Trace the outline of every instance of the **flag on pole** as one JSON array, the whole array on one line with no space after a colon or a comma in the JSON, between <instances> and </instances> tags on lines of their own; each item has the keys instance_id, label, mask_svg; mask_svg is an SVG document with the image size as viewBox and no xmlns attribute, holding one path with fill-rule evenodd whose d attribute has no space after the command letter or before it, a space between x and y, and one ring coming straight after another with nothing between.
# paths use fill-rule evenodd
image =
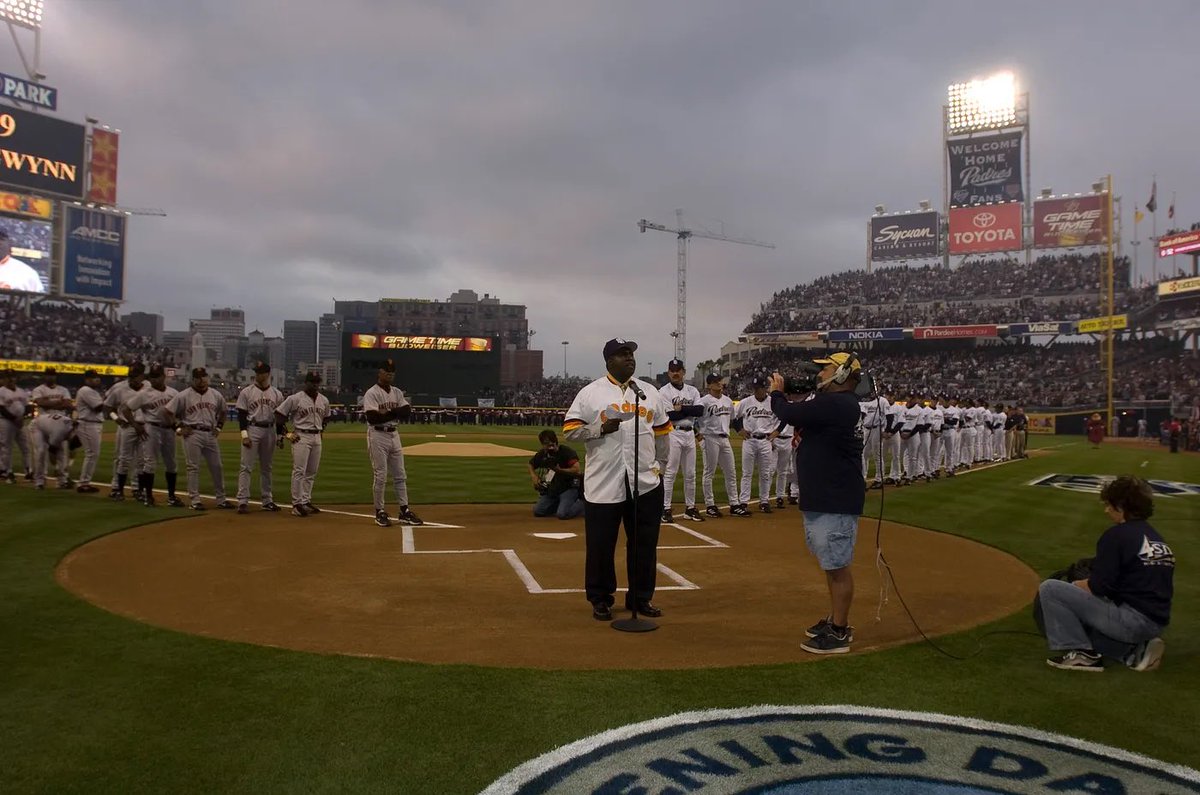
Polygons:
<instances>
[{"instance_id":1,"label":"flag on pole","mask_svg":"<svg viewBox=\"0 0 1200 795\"><path fill-rule=\"evenodd\" d=\"M1135 210L1135 218L1134 220L1135 224L1143 221L1145 216L1140 210Z\"/></svg>"},{"instance_id":2,"label":"flag on pole","mask_svg":"<svg viewBox=\"0 0 1200 795\"><path fill-rule=\"evenodd\" d=\"M1150 213L1155 213L1157 209L1156 191L1156 179L1152 184L1152 192L1150 198L1146 204L1146 208Z\"/></svg>"},{"instance_id":3,"label":"flag on pole","mask_svg":"<svg viewBox=\"0 0 1200 795\"><path fill-rule=\"evenodd\" d=\"M1173 219L1175 215L1175 195L1173 192L1172 200L1168 210L1168 219Z\"/></svg>"}]
</instances>

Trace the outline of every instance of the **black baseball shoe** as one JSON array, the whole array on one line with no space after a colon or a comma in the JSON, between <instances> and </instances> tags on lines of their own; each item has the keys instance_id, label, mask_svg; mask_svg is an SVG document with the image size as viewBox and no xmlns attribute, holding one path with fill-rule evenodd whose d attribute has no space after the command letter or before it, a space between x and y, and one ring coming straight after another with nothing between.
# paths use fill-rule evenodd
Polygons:
<instances>
[{"instance_id":1,"label":"black baseball shoe","mask_svg":"<svg viewBox=\"0 0 1200 795\"><path fill-rule=\"evenodd\" d=\"M1089 650L1070 650L1059 656L1048 658L1046 662L1053 667L1065 670L1089 672L1104 672L1104 667L1101 655Z\"/></svg>"},{"instance_id":2,"label":"black baseball shoe","mask_svg":"<svg viewBox=\"0 0 1200 795\"><path fill-rule=\"evenodd\" d=\"M216 508L222 510L231 510L235 508L235 505L227 499L216 503Z\"/></svg>"},{"instance_id":3,"label":"black baseball shoe","mask_svg":"<svg viewBox=\"0 0 1200 795\"><path fill-rule=\"evenodd\" d=\"M24 475L24 480L28 481L32 481L34 478L33 474L31 470L27 470Z\"/></svg>"},{"instance_id":4,"label":"black baseball shoe","mask_svg":"<svg viewBox=\"0 0 1200 795\"><path fill-rule=\"evenodd\" d=\"M294 504L291 509L291 513L293 516L304 517L308 516L310 512L306 508L303 504Z\"/></svg>"},{"instance_id":5,"label":"black baseball shoe","mask_svg":"<svg viewBox=\"0 0 1200 795\"><path fill-rule=\"evenodd\" d=\"M708 505L705 510L706 515L712 518L722 518L722 514L718 507L714 505Z\"/></svg>"},{"instance_id":6,"label":"black baseball shoe","mask_svg":"<svg viewBox=\"0 0 1200 795\"><path fill-rule=\"evenodd\" d=\"M178 497L174 495L170 495L166 502L166 506L178 508L184 507L184 503Z\"/></svg>"},{"instance_id":7,"label":"black baseball shoe","mask_svg":"<svg viewBox=\"0 0 1200 795\"><path fill-rule=\"evenodd\" d=\"M798 496L788 496L788 503L791 505L798 505Z\"/></svg>"},{"instance_id":8,"label":"black baseball shoe","mask_svg":"<svg viewBox=\"0 0 1200 795\"><path fill-rule=\"evenodd\" d=\"M248 504L240 503L237 507L237 514L249 514L250 512Z\"/></svg>"},{"instance_id":9,"label":"black baseball shoe","mask_svg":"<svg viewBox=\"0 0 1200 795\"><path fill-rule=\"evenodd\" d=\"M378 526L385 527L389 527L391 523L387 513L383 510L378 510L375 515L375 522Z\"/></svg>"},{"instance_id":10,"label":"black baseball shoe","mask_svg":"<svg viewBox=\"0 0 1200 795\"><path fill-rule=\"evenodd\" d=\"M731 507L730 513L732 516L743 517L747 518L753 516L744 505L739 504Z\"/></svg>"},{"instance_id":11,"label":"black baseball shoe","mask_svg":"<svg viewBox=\"0 0 1200 795\"><path fill-rule=\"evenodd\" d=\"M75 487L75 482L68 478L66 479L60 479L57 485L58 489L71 489Z\"/></svg>"},{"instance_id":12,"label":"black baseball shoe","mask_svg":"<svg viewBox=\"0 0 1200 795\"><path fill-rule=\"evenodd\" d=\"M190 508L195 511L205 511L206 509L205 505L201 501L198 501L191 503Z\"/></svg>"},{"instance_id":13,"label":"black baseball shoe","mask_svg":"<svg viewBox=\"0 0 1200 795\"><path fill-rule=\"evenodd\" d=\"M151 508L156 507L156 502L153 496L150 492L146 492L144 499L142 500L142 504L146 507Z\"/></svg>"},{"instance_id":14,"label":"black baseball shoe","mask_svg":"<svg viewBox=\"0 0 1200 795\"><path fill-rule=\"evenodd\" d=\"M776 500L775 507L778 509L783 509L785 506L784 497L777 497Z\"/></svg>"},{"instance_id":15,"label":"black baseball shoe","mask_svg":"<svg viewBox=\"0 0 1200 795\"><path fill-rule=\"evenodd\" d=\"M657 618L663 616L663 611L648 600L637 602L636 612L641 616L652 618ZM633 606L627 604L627 609L634 610Z\"/></svg>"},{"instance_id":16,"label":"black baseball shoe","mask_svg":"<svg viewBox=\"0 0 1200 795\"><path fill-rule=\"evenodd\" d=\"M592 617L596 620L601 621L611 621L613 617L612 611L610 606L602 603L598 603L593 605Z\"/></svg>"},{"instance_id":17,"label":"black baseball shoe","mask_svg":"<svg viewBox=\"0 0 1200 795\"><path fill-rule=\"evenodd\" d=\"M304 507L308 512L310 514L317 514L321 513L321 509L316 506L310 502L304 503Z\"/></svg>"},{"instance_id":18,"label":"black baseball shoe","mask_svg":"<svg viewBox=\"0 0 1200 795\"><path fill-rule=\"evenodd\" d=\"M10 472L7 475L6 479L9 484L16 484L16 475Z\"/></svg>"},{"instance_id":19,"label":"black baseball shoe","mask_svg":"<svg viewBox=\"0 0 1200 795\"><path fill-rule=\"evenodd\" d=\"M822 619L810 627L805 632L807 638L815 638L831 630L832 624L830 619L827 617ZM853 642L853 626L846 627L847 642Z\"/></svg>"},{"instance_id":20,"label":"black baseball shoe","mask_svg":"<svg viewBox=\"0 0 1200 795\"><path fill-rule=\"evenodd\" d=\"M760 513L769 514L773 512L770 502L761 502L759 506Z\"/></svg>"},{"instance_id":21,"label":"black baseball shoe","mask_svg":"<svg viewBox=\"0 0 1200 795\"><path fill-rule=\"evenodd\" d=\"M812 638L801 645L801 649L814 654L833 654L848 653L850 649L851 638L849 626L840 632L829 625L827 631Z\"/></svg>"},{"instance_id":22,"label":"black baseball shoe","mask_svg":"<svg viewBox=\"0 0 1200 795\"><path fill-rule=\"evenodd\" d=\"M125 498L123 492L114 489L110 491L108 498L114 501L123 501Z\"/></svg>"},{"instance_id":23,"label":"black baseball shoe","mask_svg":"<svg viewBox=\"0 0 1200 795\"><path fill-rule=\"evenodd\" d=\"M671 523L675 520L670 510L663 510L661 517L661 523Z\"/></svg>"},{"instance_id":24,"label":"black baseball shoe","mask_svg":"<svg viewBox=\"0 0 1200 795\"><path fill-rule=\"evenodd\" d=\"M420 526L425 523L411 510L409 506L405 505L399 507L398 514L398 518L401 523L412 526Z\"/></svg>"},{"instance_id":25,"label":"black baseball shoe","mask_svg":"<svg viewBox=\"0 0 1200 795\"><path fill-rule=\"evenodd\" d=\"M270 512L277 512L281 510L279 506L272 501L268 501L262 504L262 510Z\"/></svg>"},{"instance_id":26,"label":"black baseball shoe","mask_svg":"<svg viewBox=\"0 0 1200 795\"><path fill-rule=\"evenodd\" d=\"M703 517L695 506L690 506L685 511L684 517L695 522L701 522L705 521Z\"/></svg>"},{"instance_id":27,"label":"black baseball shoe","mask_svg":"<svg viewBox=\"0 0 1200 795\"><path fill-rule=\"evenodd\" d=\"M77 493L94 493L99 491L98 488L90 484L86 484L82 485L78 485L76 489Z\"/></svg>"}]
</instances>

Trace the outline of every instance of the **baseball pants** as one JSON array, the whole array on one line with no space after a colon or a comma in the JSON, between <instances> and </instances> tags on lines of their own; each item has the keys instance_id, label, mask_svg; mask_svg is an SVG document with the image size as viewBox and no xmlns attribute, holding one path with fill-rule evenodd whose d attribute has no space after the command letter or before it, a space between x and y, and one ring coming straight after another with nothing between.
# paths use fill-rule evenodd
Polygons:
<instances>
[{"instance_id":1,"label":"baseball pants","mask_svg":"<svg viewBox=\"0 0 1200 795\"><path fill-rule=\"evenodd\" d=\"M919 441L918 454L918 462L919 474L923 476L928 476L932 473L931 462L931 433L928 431L923 431L918 434Z\"/></svg>"},{"instance_id":2,"label":"baseball pants","mask_svg":"<svg viewBox=\"0 0 1200 795\"><path fill-rule=\"evenodd\" d=\"M674 484L677 475L681 469L684 477L683 497L687 508L695 508L696 480L696 444L695 435L692 430L671 431L669 439L669 451L667 465L663 480L664 490L664 510L670 510L673 496Z\"/></svg>"},{"instance_id":3,"label":"baseball pants","mask_svg":"<svg viewBox=\"0 0 1200 795\"><path fill-rule=\"evenodd\" d=\"M994 431L993 442L993 456L995 459L1006 460L1010 457L1006 443L1006 432L1002 429L998 429Z\"/></svg>"},{"instance_id":4,"label":"baseball pants","mask_svg":"<svg viewBox=\"0 0 1200 795\"><path fill-rule=\"evenodd\" d=\"M368 447L373 473L373 488L374 510L377 512L385 509L385 493L388 477L392 478L397 500L400 506L408 506L408 497L403 452L400 438L395 431L387 432L369 428L368 433ZM655 519L660 517L656 512Z\"/></svg>"},{"instance_id":5,"label":"baseball pants","mask_svg":"<svg viewBox=\"0 0 1200 795\"><path fill-rule=\"evenodd\" d=\"M779 436L773 442L773 468L776 499L783 499L791 494L790 486L796 482L794 460L795 450L792 445L793 436Z\"/></svg>"},{"instance_id":6,"label":"baseball pants","mask_svg":"<svg viewBox=\"0 0 1200 795\"><path fill-rule=\"evenodd\" d=\"M249 501L252 471L256 459L259 465L261 501L264 505L273 502L272 477L272 466L277 434L274 427L252 426L247 429L249 445L241 444L240 465L238 479L237 500L239 504L245 504Z\"/></svg>"},{"instance_id":7,"label":"baseball pants","mask_svg":"<svg viewBox=\"0 0 1200 795\"><path fill-rule=\"evenodd\" d=\"M114 491L124 486L131 467L138 468L141 462L140 442L135 428L128 424L119 424L116 434L113 469L111 486Z\"/></svg>"},{"instance_id":8,"label":"baseball pants","mask_svg":"<svg viewBox=\"0 0 1200 795\"><path fill-rule=\"evenodd\" d=\"M727 437L717 436L705 436L702 445L704 472L702 484L706 506L716 506L713 485L713 480L717 467L721 468L725 481L726 490L730 504L737 504L738 489L737 489L735 461L731 445Z\"/></svg>"},{"instance_id":9,"label":"baseball pants","mask_svg":"<svg viewBox=\"0 0 1200 795\"><path fill-rule=\"evenodd\" d=\"M1014 447L1015 457L1019 458L1024 456L1025 454L1027 438L1027 431L1019 430L1015 432L1015 443Z\"/></svg>"},{"instance_id":10,"label":"baseball pants","mask_svg":"<svg viewBox=\"0 0 1200 795\"><path fill-rule=\"evenodd\" d=\"M218 504L224 502L226 498L223 481L223 470L216 434L210 430L192 430L184 439L183 444L186 462L188 495L192 504L200 502L199 485L201 459L206 462L213 484L215 500Z\"/></svg>"},{"instance_id":11,"label":"baseball pants","mask_svg":"<svg viewBox=\"0 0 1200 795\"><path fill-rule=\"evenodd\" d=\"M49 458L54 457L53 465L57 472L58 486L63 487L69 480L69 450L67 439L70 433L70 426L56 422L48 429L42 427L36 420L30 427L33 450L33 472L35 485L45 487Z\"/></svg>"},{"instance_id":12,"label":"baseball pants","mask_svg":"<svg viewBox=\"0 0 1200 795\"><path fill-rule=\"evenodd\" d=\"M987 460L990 456L990 449L991 429L984 426L982 426L976 429L976 460L981 462Z\"/></svg>"},{"instance_id":13,"label":"baseball pants","mask_svg":"<svg viewBox=\"0 0 1200 795\"><path fill-rule=\"evenodd\" d=\"M879 426L864 428L865 432L862 460L863 480L867 479L871 461L875 461L875 470L874 483L880 483L883 478L883 454L881 446L881 430Z\"/></svg>"},{"instance_id":14,"label":"baseball pants","mask_svg":"<svg viewBox=\"0 0 1200 795\"><path fill-rule=\"evenodd\" d=\"M902 438L903 460L903 467L904 477L908 479L913 479L919 475L920 435L915 432L906 439Z\"/></svg>"},{"instance_id":15,"label":"baseball pants","mask_svg":"<svg viewBox=\"0 0 1200 795\"><path fill-rule=\"evenodd\" d=\"M960 463L966 465L973 463L975 430L971 427L964 427L960 432L960 446L961 450L960 459Z\"/></svg>"},{"instance_id":16,"label":"baseball pants","mask_svg":"<svg viewBox=\"0 0 1200 795\"><path fill-rule=\"evenodd\" d=\"M148 474L152 474L156 472L159 460L163 462L164 470L173 489L173 477L176 473L176 435L174 429L150 424L147 428L147 437L142 443L142 454L141 471Z\"/></svg>"},{"instance_id":17,"label":"baseball pants","mask_svg":"<svg viewBox=\"0 0 1200 795\"><path fill-rule=\"evenodd\" d=\"M101 445L101 435L102 421L80 421L76 429L76 435L82 444L83 456L79 480L79 485L90 485L98 461Z\"/></svg>"},{"instance_id":18,"label":"baseball pants","mask_svg":"<svg viewBox=\"0 0 1200 795\"><path fill-rule=\"evenodd\" d=\"M25 472L32 472L32 460L30 448L24 430L23 423L14 423L5 418L0 418L0 471L13 472L14 446L20 450Z\"/></svg>"},{"instance_id":19,"label":"baseball pants","mask_svg":"<svg viewBox=\"0 0 1200 795\"><path fill-rule=\"evenodd\" d=\"M903 477L902 466L902 439L899 433L895 432L889 436L885 435L884 446L890 458L890 464L887 477L896 483Z\"/></svg>"},{"instance_id":20,"label":"baseball pants","mask_svg":"<svg viewBox=\"0 0 1200 795\"><path fill-rule=\"evenodd\" d=\"M942 431L942 447L946 471L953 471L958 464L958 450L959 432L956 428Z\"/></svg>"},{"instance_id":21,"label":"baseball pants","mask_svg":"<svg viewBox=\"0 0 1200 795\"><path fill-rule=\"evenodd\" d=\"M662 494L661 485L637 497L635 518L634 499L626 486L626 500L618 503L601 503L585 502L585 591L588 601L594 605L613 605L617 584L615 565L615 548L621 525L625 527L626 543L627 591L626 606L630 607L634 601L643 602L652 600L656 585L656 559L660 525Z\"/></svg>"},{"instance_id":22,"label":"baseball pants","mask_svg":"<svg viewBox=\"0 0 1200 795\"><path fill-rule=\"evenodd\" d=\"M941 468L941 460L944 452L943 441L943 436L941 431L930 431L929 475L935 473Z\"/></svg>"},{"instance_id":23,"label":"baseball pants","mask_svg":"<svg viewBox=\"0 0 1200 795\"><path fill-rule=\"evenodd\" d=\"M742 473L739 503L744 505L748 504L751 497L753 476L756 469L758 473L758 493L760 502L768 502L770 498L770 487L773 474L772 469L772 440L751 438L743 440L742 451Z\"/></svg>"},{"instance_id":24,"label":"baseball pants","mask_svg":"<svg viewBox=\"0 0 1200 795\"><path fill-rule=\"evenodd\" d=\"M292 446L292 456L291 499L293 505L302 505L310 503L314 482L319 466L322 450L322 434L300 431L296 431L298 439Z\"/></svg>"}]
</instances>

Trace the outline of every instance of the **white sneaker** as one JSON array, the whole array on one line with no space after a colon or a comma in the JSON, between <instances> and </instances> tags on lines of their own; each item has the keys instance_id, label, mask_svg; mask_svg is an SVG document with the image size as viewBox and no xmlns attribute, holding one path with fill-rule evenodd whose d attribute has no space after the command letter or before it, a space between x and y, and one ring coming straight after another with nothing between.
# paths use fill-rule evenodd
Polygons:
<instances>
[{"instance_id":1,"label":"white sneaker","mask_svg":"<svg viewBox=\"0 0 1200 795\"><path fill-rule=\"evenodd\" d=\"M1165 649L1165 642L1160 638L1154 638L1149 641L1141 648L1140 653L1130 667L1136 671L1143 672L1157 669L1161 662Z\"/></svg>"}]
</instances>

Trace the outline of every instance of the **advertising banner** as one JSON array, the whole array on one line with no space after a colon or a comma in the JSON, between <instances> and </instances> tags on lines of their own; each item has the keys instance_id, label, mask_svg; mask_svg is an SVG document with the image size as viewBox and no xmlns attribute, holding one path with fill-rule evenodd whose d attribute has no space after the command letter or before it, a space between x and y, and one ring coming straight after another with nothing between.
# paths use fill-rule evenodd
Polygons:
<instances>
[{"instance_id":1,"label":"advertising banner","mask_svg":"<svg viewBox=\"0 0 1200 795\"><path fill-rule=\"evenodd\" d=\"M1028 422L1027 427L1028 434L1056 434L1056 415L1052 414L1027 413Z\"/></svg>"},{"instance_id":2,"label":"advertising banner","mask_svg":"<svg viewBox=\"0 0 1200 795\"><path fill-rule=\"evenodd\" d=\"M1019 202L999 205L987 205L975 207L951 208L949 218L949 254L985 253L1018 250L1022 247L1022 206Z\"/></svg>"},{"instance_id":3,"label":"advertising banner","mask_svg":"<svg viewBox=\"0 0 1200 795\"><path fill-rule=\"evenodd\" d=\"M478 398L477 403L478 407L483 408L495 408L495 398Z\"/></svg>"},{"instance_id":4,"label":"advertising banner","mask_svg":"<svg viewBox=\"0 0 1200 795\"><path fill-rule=\"evenodd\" d=\"M126 365L102 364L69 362L47 361L9 360L0 359L0 370L9 369L18 372L40 373L50 367L56 368L59 374L81 374L90 369L95 369L100 376L115 376L124 377L128 375L129 369Z\"/></svg>"},{"instance_id":5,"label":"advertising banner","mask_svg":"<svg viewBox=\"0 0 1200 795\"><path fill-rule=\"evenodd\" d=\"M0 191L0 213L8 213L42 219L49 221L53 216L53 201L49 199L27 195Z\"/></svg>"},{"instance_id":6,"label":"advertising banner","mask_svg":"<svg viewBox=\"0 0 1200 795\"><path fill-rule=\"evenodd\" d=\"M1018 131L987 134L948 141L950 207L958 207L989 203L1022 202L1024 198L1022 184L1021 153L1022 133Z\"/></svg>"},{"instance_id":7,"label":"advertising banner","mask_svg":"<svg viewBox=\"0 0 1200 795\"><path fill-rule=\"evenodd\" d=\"M1168 297L1200 291L1200 277L1189 277L1168 281L1160 282L1157 287L1157 292L1159 297Z\"/></svg>"},{"instance_id":8,"label":"advertising banner","mask_svg":"<svg viewBox=\"0 0 1200 795\"><path fill-rule=\"evenodd\" d=\"M80 200L84 194L84 164L85 130L83 126L13 107L2 107L0 111L0 183L38 192L51 194Z\"/></svg>"},{"instance_id":9,"label":"advertising banner","mask_svg":"<svg viewBox=\"0 0 1200 795\"><path fill-rule=\"evenodd\" d=\"M1105 331L1111 328L1114 330L1120 330L1128 327L1128 314L1100 317L1080 320L1077 324L1077 329L1079 333L1091 333Z\"/></svg>"},{"instance_id":10,"label":"advertising banner","mask_svg":"<svg viewBox=\"0 0 1200 795\"><path fill-rule=\"evenodd\" d=\"M28 103L53 112L57 107L57 89L40 83L35 83L0 72L0 93L4 98Z\"/></svg>"},{"instance_id":11,"label":"advertising banner","mask_svg":"<svg viewBox=\"0 0 1200 795\"><path fill-rule=\"evenodd\" d=\"M870 223L870 252L872 260L883 260L907 258L930 258L939 256L938 234L939 226L939 214L935 211L872 217Z\"/></svg>"},{"instance_id":12,"label":"advertising banner","mask_svg":"<svg viewBox=\"0 0 1200 795\"><path fill-rule=\"evenodd\" d=\"M1077 197L1039 200L1034 201L1034 239L1033 244L1035 248L1047 248L1101 245L1107 241L1108 225L1105 215L1106 198L1102 195L1094 194Z\"/></svg>"},{"instance_id":13,"label":"advertising banner","mask_svg":"<svg viewBox=\"0 0 1200 795\"><path fill-rule=\"evenodd\" d=\"M63 285L62 295L98 299L123 300L123 284L127 217L123 214L67 205L64 209Z\"/></svg>"},{"instance_id":14,"label":"advertising banner","mask_svg":"<svg viewBox=\"0 0 1200 795\"><path fill-rule=\"evenodd\" d=\"M998 325L990 325L950 326L924 327L914 327L913 332L913 340L929 340L963 338L994 337L998 336Z\"/></svg>"},{"instance_id":15,"label":"advertising banner","mask_svg":"<svg viewBox=\"0 0 1200 795\"><path fill-rule=\"evenodd\" d=\"M827 340L832 341L864 341L887 340L904 340L904 332L902 328L887 328L883 329L837 330L827 331Z\"/></svg>"},{"instance_id":16,"label":"advertising banner","mask_svg":"<svg viewBox=\"0 0 1200 795\"><path fill-rule=\"evenodd\" d=\"M119 137L118 132L95 128L92 133L92 146L89 167L90 179L88 193L88 201L115 206L117 202L117 176Z\"/></svg>"},{"instance_id":17,"label":"advertising banner","mask_svg":"<svg viewBox=\"0 0 1200 795\"><path fill-rule=\"evenodd\" d=\"M351 347L361 349L424 350L451 351L484 352L492 350L492 338L394 335L390 334L351 334Z\"/></svg>"},{"instance_id":18,"label":"advertising banner","mask_svg":"<svg viewBox=\"0 0 1200 795\"><path fill-rule=\"evenodd\" d=\"M457 408L458 404L457 397L439 397L439 406L442 408Z\"/></svg>"},{"instance_id":19,"label":"advertising banner","mask_svg":"<svg viewBox=\"0 0 1200 795\"><path fill-rule=\"evenodd\" d=\"M1075 324L1071 321L1048 321L1046 322L1016 323L1008 325L1009 336L1015 336L1046 335L1073 334Z\"/></svg>"},{"instance_id":20,"label":"advertising banner","mask_svg":"<svg viewBox=\"0 0 1200 795\"><path fill-rule=\"evenodd\" d=\"M1166 257L1200 250L1200 229L1161 237L1158 243L1158 257Z\"/></svg>"}]
</instances>

